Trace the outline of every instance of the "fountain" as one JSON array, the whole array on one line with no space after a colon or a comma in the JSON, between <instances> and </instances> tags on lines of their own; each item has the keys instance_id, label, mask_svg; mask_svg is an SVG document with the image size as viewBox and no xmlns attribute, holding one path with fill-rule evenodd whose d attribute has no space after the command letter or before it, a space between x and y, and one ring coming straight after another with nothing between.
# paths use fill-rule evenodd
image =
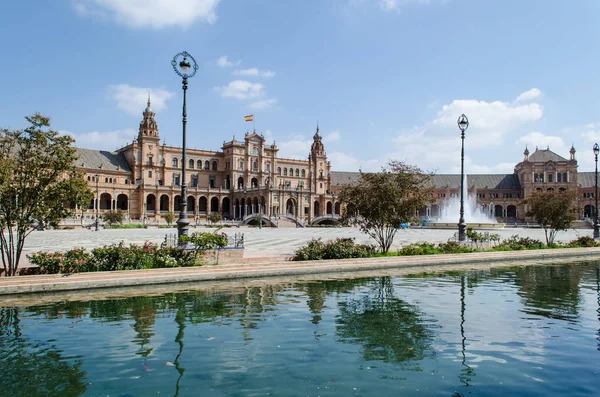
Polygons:
<instances>
[{"instance_id":1,"label":"fountain","mask_svg":"<svg viewBox=\"0 0 600 397\"><path fill-rule=\"evenodd\" d=\"M469 195L467 192L466 174L463 185L465 190L464 195L464 217L468 227L476 229L491 229L502 228L506 225L503 223L498 223L492 213L485 211L482 207L478 205L475 195ZM429 227L435 228L450 229L456 228L459 220L460 208L460 197L456 196L444 201L441 208L441 214L437 220L429 223ZM494 211L493 208L489 210Z\"/></svg>"}]
</instances>

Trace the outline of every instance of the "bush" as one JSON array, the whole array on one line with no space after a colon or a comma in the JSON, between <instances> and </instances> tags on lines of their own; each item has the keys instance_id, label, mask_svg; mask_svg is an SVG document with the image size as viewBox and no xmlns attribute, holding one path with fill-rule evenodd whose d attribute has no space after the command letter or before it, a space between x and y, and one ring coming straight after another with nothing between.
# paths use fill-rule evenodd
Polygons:
<instances>
[{"instance_id":1,"label":"bush","mask_svg":"<svg viewBox=\"0 0 600 397\"><path fill-rule=\"evenodd\" d=\"M193 251L185 251L175 247L160 248L155 244L148 242L141 246L133 244L126 247L123 242L93 249L90 253L81 248L63 252L39 252L28 255L31 264L39 265L39 273L44 274L72 273L80 272L126 270L181 267L194 266L199 264Z\"/></svg>"},{"instance_id":2,"label":"bush","mask_svg":"<svg viewBox=\"0 0 600 397\"><path fill-rule=\"evenodd\" d=\"M169 212L165 214L164 213L163 217L165 221L166 221L168 226L172 226L171 225L175 220L175 215L173 212Z\"/></svg>"},{"instance_id":3,"label":"bush","mask_svg":"<svg viewBox=\"0 0 600 397\"><path fill-rule=\"evenodd\" d=\"M436 247L437 253L443 254L447 254L466 253L476 252L477 250L468 245L464 244L460 244L454 241L451 241L446 243L441 243Z\"/></svg>"},{"instance_id":4,"label":"bush","mask_svg":"<svg viewBox=\"0 0 600 397\"><path fill-rule=\"evenodd\" d=\"M223 219L222 218L221 214L214 212L216 213L210 213L212 214L208 215L207 220L212 224L214 224L219 222Z\"/></svg>"},{"instance_id":5,"label":"bush","mask_svg":"<svg viewBox=\"0 0 600 397\"><path fill-rule=\"evenodd\" d=\"M119 225L123 223L123 219L124 217L122 212L116 211L109 211L105 213L104 213L102 217L105 223L110 227L119 224Z\"/></svg>"},{"instance_id":6,"label":"bush","mask_svg":"<svg viewBox=\"0 0 600 397\"><path fill-rule=\"evenodd\" d=\"M529 237L522 238L517 235L514 235L509 238L501 242L491 249L497 251L522 250L537 249L543 249L545 246L543 242L539 240L529 238Z\"/></svg>"},{"instance_id":7,"label":"bush","mask_svg":"<svg viewBox=\"0 0 600 397\"><path fill-rule=\"evenodd\" d=\"M355 244L354 239L350 238L338 238L324 243L319 239L312 239L307 245L296 250L295 255L293 259L297 261L308 260L335 259L360 258L372 257L375 252L374 246L359 244Z\"/></svg>"},{"instance_id":8,"label":"bush","mask_svg":"<svg viewBox=\"0 0 600 397\"><path fill-rule=\"evenodd\" d=\"M147 225L141 224L117 224L109 227L107 228L114 229L147 229Z\"/></svg>"},{"instance_id":9,"label":"bush","mask_svg":"<svg viewBox=\"0 0 600 397\"><path fill-rule=\"evenodd\" d=\"M79 272L81 268L85 268L91 257L90 253L86 252L83 248L77 248L64 252L39 252L28 255L30 263L38 266L38 272L41 274L46 274L69 273Z\"/></svg>"},{"instance_id":10,"label":"bush","mask_svg":"<svg viewBox=\"0 0 600 397\"><path fill-rule=\"evenodd\" d=\"M566 244L566 247L572 248L583 247L596 247L600 246L592 237L588 236L582 236L578 238L574 240L573 240Z\"/></svg>"}]
</instances>

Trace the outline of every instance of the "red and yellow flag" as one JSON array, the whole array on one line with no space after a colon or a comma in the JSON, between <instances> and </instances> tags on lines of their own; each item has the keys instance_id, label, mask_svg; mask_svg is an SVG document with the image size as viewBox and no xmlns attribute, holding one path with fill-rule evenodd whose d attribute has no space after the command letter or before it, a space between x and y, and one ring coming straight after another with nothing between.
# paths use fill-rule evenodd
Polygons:
<instances>
[{"instance_id":1,"label":"red and yellow flag","mask_svg":"<svg viewBox=\"0 0 600 397\"><path fill-rule=\"evenodd\" d=\"M245 121L248 122L253 121L253 115L248 115L244 116Z\"/></svg>"}]
</instances>

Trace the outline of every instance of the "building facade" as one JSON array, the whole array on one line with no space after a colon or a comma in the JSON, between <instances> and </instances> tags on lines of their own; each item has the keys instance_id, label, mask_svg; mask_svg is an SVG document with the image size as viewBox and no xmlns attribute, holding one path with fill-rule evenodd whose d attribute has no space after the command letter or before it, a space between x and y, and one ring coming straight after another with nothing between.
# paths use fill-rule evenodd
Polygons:
<instances>
[{"instance_id":1,"label":"building facade","mask_svg":"<svg viewBox=\"0 0 600 397\"><path fill-rule=\"evenodd\" d=\"M152 223L160 222L165 213L179 213L183 199L187 200L188 215L192 222L201 220L211 213L220 213L223 218L251 222L261 215L267 222L276 218L277 222L288 221L301 225L331 221L339 217L340 206L331 187L331 165L328 160L318 127L307 160L279 158L276 143L268 144L263 136L256 133L246 133L243 140L234 139L223 143L220 151L186 149L187 197L181 197L182 177L182 148L160 144L159 128L149 99L148 106L144 111L137 138L127 145L114 152L78 149L79 159L78 167L84 172L92 190L97 193L87 209L79 209L82 218L93 218L97 208L100 214L110 210L123 211L130 220L140 219Z\"/></svg>"},{"instance_id":2,"label":"building facade","mask_svg":"<svg viewBox=\"0 0 600 397\"><path fill-rule=\"evenodd\" d=\"M95 196L88 208L77 208L75 212L79 218L93 219L97 209L100 214L110 210L123 211L128 219L159 224L166 213L179 213L183 199L187 200L188 215L192 223L201 221L212 213L220 213L223 218L248 223L262 216L266 222L291 222L302 225L337 222L342 209L336 197L343 184L356 182L360 174L356 172L336 172L331 169L318 127L306 160L279 158L276 143L268 144L263 136L254 132L245 134L243 140L224 141L220 151L186 149L186 158L188 195L185 199L181 197L182 173L182 148L160 143L159 128L149 99L135 140L114 152L78 148L79 160L78 166L84 173ZM578 172L575 148L571 147L568 160L548 149L537 149L531 154L525 148L523 160L516 165L512 174L483 174L467 175L466 180L468 194L482 211L503 222L516 222L527 221L527 207L523 202L532 192L544 190L577 190L576 207L580 218L591 217L594 210L595 176L594 172ZM438 220L451 200L460 196L460 175L439 174L432 177L435 202L420 210L415 216L424 219Z\"/></svg>"}]
</instances>

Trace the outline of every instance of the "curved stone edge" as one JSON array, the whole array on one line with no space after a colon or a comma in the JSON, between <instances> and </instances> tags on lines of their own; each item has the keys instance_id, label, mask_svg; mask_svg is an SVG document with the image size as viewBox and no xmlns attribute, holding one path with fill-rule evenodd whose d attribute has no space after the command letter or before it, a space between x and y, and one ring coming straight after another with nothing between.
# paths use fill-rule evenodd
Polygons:
<instances>
[{"instance_id":1,"label":"curved stone edge","mask_svg":"<svg viewBox=\"0 0 600 397\"><path fill-rule=\"evenodd\" d=\"M382 270L397 269L412 269L411 273L432 272L437 267L451 266L451 270L471 270L482 264L493 265L485 267L525 266L529 265L600 260L600 248L570 248L521 251L508 251L412 256L295 262L290 261L244 264L233 264L218 266L207 266L192 268L158 269L88 273L80 273L67 278L61 275L39 276L26 276L0 279L0 295L15 295L86 290L168 284L265 278L332 274L354 272L362 276Z\"/></svg>"}]
</instances>

